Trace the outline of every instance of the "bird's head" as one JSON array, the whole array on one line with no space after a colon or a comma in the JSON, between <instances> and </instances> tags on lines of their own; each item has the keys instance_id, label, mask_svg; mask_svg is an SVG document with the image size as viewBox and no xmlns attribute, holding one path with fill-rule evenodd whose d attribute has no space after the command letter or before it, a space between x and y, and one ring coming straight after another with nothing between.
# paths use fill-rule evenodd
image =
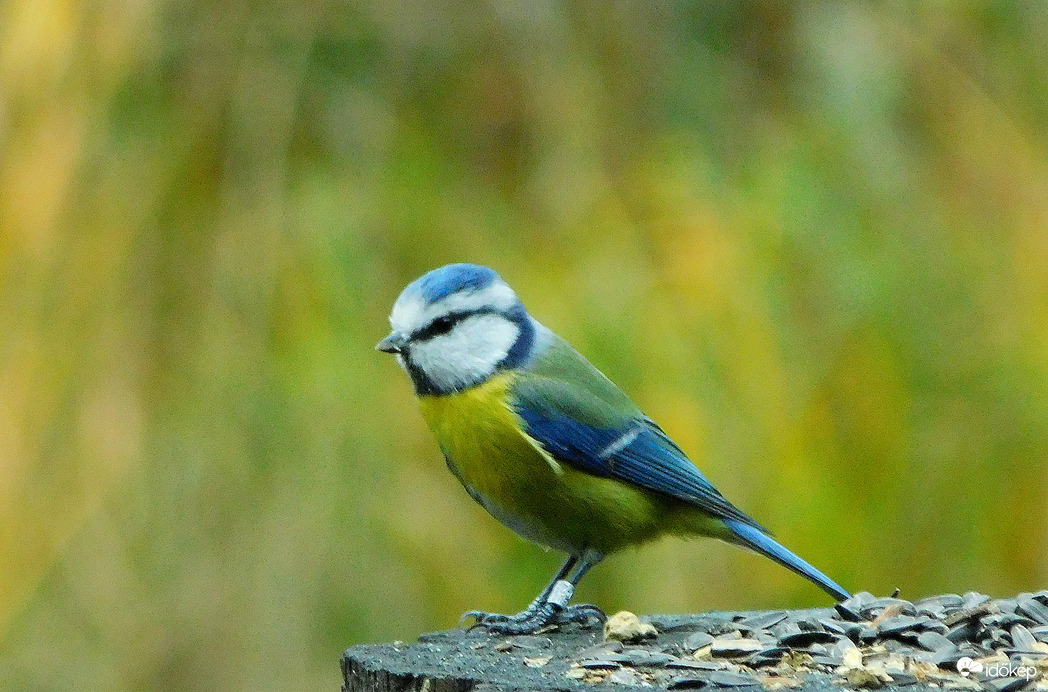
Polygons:
<instances>
[{"instance_id":1,"label":"bird's head","mask_svg":"<svg viewBox=\"0 0 1048 692\"><path fill-rule=\"evenodd\" d=\"M379 350L394 354L410 376L418 394L443 394L461 390L483 382L500 370L517 367L531 355L537 327L514 292L497 273L486 267L468 264L452 264L431 271L408 285L395 302L390 318L392 333L376 346Z\"/></svg>"}]
</instances>

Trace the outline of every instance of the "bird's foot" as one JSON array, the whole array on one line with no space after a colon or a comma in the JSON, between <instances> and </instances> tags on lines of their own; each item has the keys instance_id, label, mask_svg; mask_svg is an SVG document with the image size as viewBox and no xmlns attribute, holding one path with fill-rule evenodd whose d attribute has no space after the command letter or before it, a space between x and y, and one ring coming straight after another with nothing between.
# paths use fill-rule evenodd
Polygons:
<instances>
[{"instance_id":1,"label":"bird's foot","mask_svg":"<svg viewBox=\"0 0 1048 692\"><path fill-rule=\"evenodd\" d=\"M579 604L563 607L554 603L546 602L529 608L516 615L508 615L475 611L470 611L464 615L462 619L473 618L476 623L469 628L482 627L496 634L508 635L533 634L549 626L573 623L588 624L592 621L603 622L608 618L597 606L590 604Z\"/></svg>"},{"instance_id":2,"label":"bird's foot","mask_svg":"<svg viewBox=\"0 0 1048 692\"><path fill-rule=\"evenodd\" d=\"M482 626L488 626L499 623L504 623L514 621L522 621L533 617L545 602L542 596L529 604L525 610L515 615L508 615L475 610L471 610L462 615L459 622L461 624L470 619L474 619L474 623L469 629Z\"/></svg>"},{"instance_id":3,"label":"bird's foot","mask_svg":"<svg viewBox=\"0 0 1048 692\"><path fill-rule=\"evenodd\" d=\"M531 634L552 625L571 623L588 623L592 618L602 622L606 621L606 615L594 605L586 604L566 606L574 593L574 584L565 580L557 580L548 589L519 614L511 616L474 611L467 612L462 619L473 618L476 623L468 629L483 627L494 633L510 635L521 634Z\"/></svg>"}]
</instances>

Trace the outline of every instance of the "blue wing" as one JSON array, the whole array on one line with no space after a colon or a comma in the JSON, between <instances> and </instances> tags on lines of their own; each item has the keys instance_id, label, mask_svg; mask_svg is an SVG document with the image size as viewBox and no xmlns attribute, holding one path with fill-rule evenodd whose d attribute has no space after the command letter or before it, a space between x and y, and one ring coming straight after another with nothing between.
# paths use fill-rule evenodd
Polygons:
<instances>
[{"instance_id":1,"label":"blue wing","mask_svg":"<svg viewBox=\"0 0 1048 692\"><path fill-rule=\"evenodd\" d=\"M757 523L726 500L674 442L609 380L568 344L549 333L549 342L514 383L510 401L526 427L526 432L557 458L594 475L618 478L687 502L715 517L729 519L763 530Z\"/></svg>"},{"instance_id":2,"label":"blue wing","mask_svg":"<svg viewBox=\"0 0 1048 692\"><path fill-rule=\"evenodd\" d=\"M598 427L574 420L563 414L534 408L534 403L518 400L515 410L525 423L527 433L555 457L591 474L618 478L682 500L718 518L729 518L764 531L757 523L726 500L654 422L644 417L633 418L613 427Z\"/></svg>"}]
</instances>

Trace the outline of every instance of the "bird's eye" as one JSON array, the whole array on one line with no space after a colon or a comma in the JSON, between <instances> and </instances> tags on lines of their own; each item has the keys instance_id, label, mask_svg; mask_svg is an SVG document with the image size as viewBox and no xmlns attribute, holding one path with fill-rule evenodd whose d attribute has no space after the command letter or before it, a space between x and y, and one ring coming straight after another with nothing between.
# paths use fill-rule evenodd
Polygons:
<instances>
[{"instance_id":1,"label":"bird's eye","mask_svg":"<svg viewBox=\"0 0 1048 692\"><path fill-rule=\"evenodd\" d=\"M444 334L450 331L456 321L447 316L443 316L435 319L431 322L426 331L432 336Z\"/></svg>"},{"instance_id":2,"label":"bird's eye","mask_svg":"<svg viewBox=\"0 0 1048 692\"><path fill-rule=\"evenodd\" d=\"M413 335L412 341L424 341L450 332L457 322L461 320L464 315L460 313L453 313L435 318L424 327Z\"/></svg>"}]
</instances>

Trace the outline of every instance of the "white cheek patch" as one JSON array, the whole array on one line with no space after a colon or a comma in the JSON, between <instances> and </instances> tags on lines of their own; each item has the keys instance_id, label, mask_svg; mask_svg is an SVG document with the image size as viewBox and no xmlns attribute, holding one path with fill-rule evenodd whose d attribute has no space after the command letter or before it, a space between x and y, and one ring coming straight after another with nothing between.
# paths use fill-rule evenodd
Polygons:
<instances>
[{"instance_id":1,"label":"white cheek patch","mask_svg":"<svg viewBox=\"0 0 1048 692\"><path fill-rule=\"evenodd\" d=\"M497 314L479 314L460 320L449 333L410 345L409 356L412 364L419 368L442 391L459 389L481 382L491 376L517 340L520 330L516 324Z\"/></svg>"},{"instance_id":2,"label":"white cheek patch","mask_svg":"<svg viewBox=\"0 0 1048 692\"><path fill-rule=\"evenodd\" d=\"M438 317L452 313L472 312L480 309L507 310L517 303L516 294L504 281L496 281L483 289L472 291L462 291L450 295L432 304L426 302L422 296L415 294L402 295L394 305L390 319L393 330L406 334L410 334L422 328Z\"/></svg>"}]
</instances>

